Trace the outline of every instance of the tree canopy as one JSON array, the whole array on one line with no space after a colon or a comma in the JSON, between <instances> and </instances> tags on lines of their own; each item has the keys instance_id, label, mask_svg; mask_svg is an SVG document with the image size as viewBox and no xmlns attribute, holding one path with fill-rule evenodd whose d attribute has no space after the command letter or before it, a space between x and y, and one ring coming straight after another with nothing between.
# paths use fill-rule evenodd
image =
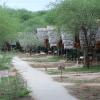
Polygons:
<instances>
[{"instance_id":1,"label":"tree canopy","mask_svg":"<svg viewBox=\"0 0 100 100\"><path fill-rule=\"evenodd\" d=\"M89 28L92 27L97 24L97 20L100 19L100 8L99 4L100 6L100 1L98 0L87 0L89 1L85 0L64 0L54 6L54 9L56 9L56 13L58 17L57 18L57 25L63 26L61 27L68 31L70 30L70 31L74 32L79 30L81 25L83 24Z\"/></svg>"},{"instance_id":2,"label":"tree canopy","mask_svg":"<svg viewBox=\"0 0 100 100\"><path fill-rule=\"evenodd\" d=\"M10 16L6 9L2 7L0 7L0 43L4 42L2 41L7 41L8 38L12 38L12 35L13 37L18 30L17 24L18 25L17 21L18 23L17 19L10 17Z\"/></svg>"}]
</instances>

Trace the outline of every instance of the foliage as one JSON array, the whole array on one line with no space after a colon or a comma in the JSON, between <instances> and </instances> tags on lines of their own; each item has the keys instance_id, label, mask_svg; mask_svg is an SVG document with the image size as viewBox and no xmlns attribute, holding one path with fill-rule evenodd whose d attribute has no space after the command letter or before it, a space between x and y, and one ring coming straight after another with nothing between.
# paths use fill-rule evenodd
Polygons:
<instances>
[{"instance_id":1,"label":"foliage","mask_svg":"<svg viewBox=\"0 0 100 100\"><path fill-rule=\"evenodd\" d=\"M10 39L14 36L18 29L17 24L18 26L17 19L10 17L10 16L6 9L2 7L0 7L0 45L3 41L7 41L10 37Z\"/></svg>"},{"instance_id":2,"label":"foliage","mask_svg":"<svg viewBox=\"0 0 100 100\"><path fill-rule=\"evenodd\" d=\"M1 78L0 87L0 100L12 100L20 98L18 97L23 97L28 95L29 93L29 92L26 88L26 83L22 80L24 79L20 78L20 76L16 75L18 76L3 78Z\"/></svg>"},{"instance_id":3,"label":"foliage","mask_svg":"<svg viewBox=\"0 0 100 100\"><path fill-rule=\"evenodd\" d=\"M48 25L55 25L56 23L56 17L57 19L56 13L54 9L52 9L48 11L47 12L44 17L45 17L45 20Z\"/></svg>"},{"instance_id":4,"label":"foliage","mask_svg":"<svg viewBox=\"0 0 100 100\"><path fill-rule=\"evenodd\" d=\"M15 34L17 36L18 36L17 32L32 32L36 33L36 29L39 27L46 27L47 25L47 21L46 23L45 17L47 13L47 11L43 11L33 12L22 9L20 10L16 10L5 7L0 7L0 39L1 43L0 41L1 45L3 41L6 41L13 38Z\"/></svg>"},{"instance_id":5,"label":"foliage","mask_svg":"<svg viewBox=\"0 0 100 100\"><path fill-rule=\"evenodd\" d=\"M36 30L36 28L41 27L45 27L46 25L45 19L44 16L46 12L46 11L33 12L22 9L20 10L16 10L12 13L20 20L21 27L21 31L24 32L32 32Z\"/></svg>"},{"instance_id":6,"label":"foliage","mask_svg":"<svg viewBox=\"0 0 100 100\"><path fill-rule=\"evenodd\" d=\"M58 15L57 20L57 25L61 27L59 28L64 31L66 31L72 33L77 36L78 36L80 32L82 36L81 37L81 45L82 49L84 52L84 65L87 65L88 69L90 64L89 60L90 62L90 57L88 56L89 52L94 52L95 42L94 34L98 33L97 32L98 25L100 18L100 11L99 13L100 7L100 1L98 0L87 0L89 1L85 0L64 0L62 1L54 6L54 7L56 10L56 15ZM94 53L93 55L95 55Z\"/></svg>"},{"instance_id":7,"label":"foliage","mask_svg":"<svg viewBox=\"0 0 100 100\"><path fill-rule=\"evenodd\" d=\"M77 32L81 31L80 30L81 25L83 24L87 27L90 28L95 26L96 25L96 21L100 18L100 12L99 14L100 6L98 6L100 3L100 1L98 0L87 0L89 1L85 0L65 0L61 2L56 5L55 8L57 12L56 14L58 15L57 20L58 20L57 23L58 25L63 26L61 27L68 31L75 32L73 33Z\"/></svg>"},{"instance_id":8,"label":"foliage","mask_svg":"<svg viewBox=\"0 0 100 100\"><path fill-rule=\"evenodd\" d=\"M20 43L22 47L26 48L35 47L42 45L37 36L36 35L36 34L29 32L24 33L26 32L22 33L19 33L18 39L17 39Z\"/></svg>"},{"instance_id":9,"label":"foliage","mask_svg":"<svg viewBox=\"0 0 100 100\"><path fill-rule=\"evenodd\" d=\"M4 70L9 69L11 65L10 64L11 59L12 55L11 54L7 55L9 54L1 54L0 57L0 70Z\"/></svg>"}]
</instances>

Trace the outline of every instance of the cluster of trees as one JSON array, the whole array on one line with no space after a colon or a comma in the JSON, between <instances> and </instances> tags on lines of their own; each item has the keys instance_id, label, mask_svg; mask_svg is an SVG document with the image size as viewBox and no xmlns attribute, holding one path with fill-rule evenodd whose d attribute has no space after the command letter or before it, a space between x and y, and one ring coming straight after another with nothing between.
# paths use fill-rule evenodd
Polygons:
<instances>
[{"instance_id":1,"label":"cluster of trees","mask_svg":"<svg viewBox=\"0 0 100 100\"><path fill-rule=\"evenodd\" d=\"M8 34L10 30L11 32L9 33L16 33L12 31L15 31L17 28L17 31L26 32L26 31L29 32L36 31L34 30L38 27L46 27L48 25L55 25L61 28L58 30L62 29L66 31L71 31L71 33L75 33L75 34L79 33L80 29L82 29L82 26L87 27L89 29L95 30L96 25L97 27L97 23L99 20L100 14L99 9L100 11L100 5L99 7L100 1L98 0L81 0L83 1L77 0L63 0L58 3L52 4L53 8L47 11L42 11L34 12L28 11L24 9L16 10L5 7L0 7L0 28L1 26L0 30L4 28L5 26L5 30ZM6 33L2 31L1 31L1 33Z\"/></svg>"},{"instance_id":2,"label":"cluster of trees","mask_svg":"<svg viewBox=\"0 0 100 100\"><path fill-rule=\"evenodd\" d=\"M54 18L53 20L54 17L52 17L53 13L50 11L38 11L36 12L28 11L24 9L14 10L15 9L6 8L7 11L10 15L11 16L15 18L16 18L20 25L21 26L18 26L21 32L33 32L34 31L35 33L36 29L37 28L42 27L46 27L47 25L52 24L53 26L54 22Z\"/></svg>"},{"instance_id":3,"label":"cluster of trees","mask_svg":"<svg viewBox=\"0 0 100 100\"><path fill-rule=\"evenodd\" d=\"M12 39L10 38L14 37L15 34L13 33L16 33L18 31L18 27L16 26L18 26L17 19L13 17L11 18L9 14L5 8L1 7L0 8L0 44L1 46L3 42L9 40L7 39Z\"/></svg>"},{"instance_id":4,"label":"cluster of trees","mask_svg":"<svg viewBox=\"0 0 100 100\"><path fill-rule=\"evenodd\" d=\"M56 10L53 10L57 17L56 18L56 24L61 27L67 31L71 31L71 34L73 31L73 33L77 32L75 33L79 33L79 32L82 27L82 26L86 27L90 29L90 28L94 29L94 28L97 24L98 19L99 21L100 13L100 5L99 7L100 1L98 0L87 0L89 1L85 0L81 0L83 1L77 0L64 0L59 3L54 5L54 9Z\"/></svg>"},{"instance_id":5,"label":"cluster of trees","mask_svg":"<svg viewBox=\"0 0 100 100\"><path fill-rule=\"evenodd\" d=\"M39 43L37 37L36 39L35 36L36 37L34 33L36 33L36 29L39 27L46 27L48 24L49 23L45 20L48 20L48 11L42 11L34 12L28 11L24 9L17 10L11 9L5 6L0 6L0 45L2 45L6 44L3 42L7 42L6 43L10 41L8 40L16 39L16 37L20 38L18 37L20 35L19 32L24 32L22 33L24 34L19 37L21 38L24 37L24 41L23 39L24 43L26 40L26 45L28 41L28 45L29 43L29 39L27 40L27 34L26 37L24 33L27 32L32 32L34 36L31 36L33 37L29 36L32 37L30 38L35 37L33 38L34 39L30 39L30 43L35 42L35 46L37 44L38 45L38 42L40 45L40 42ZM36 41L37 39L37 43L36 43ZM3 46L0 46L1 47Z\"/></svg>"},{"instance_id":6,"label":"cluster of trees","mask_svg":"<svg viewBox=\"0 0 100 100\"><path fill-rule=\"evenodd\" d=\"M92 48L92 54L95 47L95 37L94 39L93 35L96 34L98 28L100 23L100 1L98 0L87 0L89 1L85 0L62 0L62 1L54 5L54 9L55 9L54 13L56 13L56 25L59 27L60 26L61 31L62 29L73 34L73 35L77 35L78 36L80 32L81 32L84 38L82 42L85 42L81 44L85 44L84 45L82 49L84 53L84 60L85 66L86 64L89 68L89 62L90 58L89 57L89 53L91 50ZM88 38L88 33L90 34Z\"/></svg>"},{"instance_id":7,"label":"cluster of trees","mask_svg":"<svg viewBox=\"0 0 100 100\"><path fill-rule=\"evenodd\" d=\"M22 32L31 32L36 33L36 28L41 27L45 27L48 25L54 25L57 27L58 31L59 34L62 30L70 33L74 35L78 35L81 31L85 38L85 40L84 38L86 47L83 48L85 56L86 59L84 60L88 61L88 55L87 57L90 47L90 41L88 41L88 39L87 34L89 30L90 34L95 33L96 33L98 26L98 25L100 22L100 1L98 0L63 0L59 0L59 2L54 3L50 6L53 6L47 11L43 11L33 12L22 9L18 10L14 10L6 7L0 7L0 40L2 41L7 39L5 38L8 38L14 35L13 33ZM34 41L38 40L34 38ZM1 41L0 43L2 43ZM37 43L39 43L38 41ZM35 38L35 35L34 36Z\"/></svg>"},{"instance_id":8,"label":"cluster of trees","mask_svg":"<svg viewBox=\"0 0 100 100\"><path fill-rule=\"evenodd\" d=\"M43 45L39 39L38 38L36 34L31 32L23 32L25 33L21 32L20 32L18 36L17 41L19 41L19 42L22 47L23 51L27 51L30 52L30 56L34 48L35 50L36 48Z\"/></svg>"}]
</instances>

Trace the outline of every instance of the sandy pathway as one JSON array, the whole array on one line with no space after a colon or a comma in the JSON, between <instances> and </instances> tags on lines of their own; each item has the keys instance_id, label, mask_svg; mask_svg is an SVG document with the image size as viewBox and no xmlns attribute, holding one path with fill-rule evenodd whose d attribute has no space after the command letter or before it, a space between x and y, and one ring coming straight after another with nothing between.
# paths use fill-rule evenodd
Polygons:
<instances>
[{"instance_id":1,"label":"sandy pathway","mask_svg":"<svg viewBox=\"0 0 100 100\"><path fill-rule=\"evenodd\" d=\"M44 73L38 70L31 67L27 62L23 61L19 58L18 57L14 57L12 61L12 63L22 76L24 79L25 80L27 81L27 84L31 91L32 91L32 95L35 99L36 100L78 100L76 99L67 92L65 88L56 82L53 81L51 77L48 76L50 75L47 75Z\"/></svg>"}]
</instances>

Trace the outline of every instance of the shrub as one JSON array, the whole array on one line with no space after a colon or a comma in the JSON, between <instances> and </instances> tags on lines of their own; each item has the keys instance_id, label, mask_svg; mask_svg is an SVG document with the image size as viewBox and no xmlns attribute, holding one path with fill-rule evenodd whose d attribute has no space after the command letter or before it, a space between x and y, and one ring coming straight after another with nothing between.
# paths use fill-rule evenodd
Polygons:
<instances>
[{"instance_id":1,"label":"shrub","mask_svg":"<svg viewBox=\"0 0 100 100\"><path fill-rule=\"evenodd\" d=\"M0 87L0 100L12 100L16 99L16 100L21 97L27 96L27 95L31 92L27 90L27 85L25 81L23 81L23 79L18 75L17 75L13 77L1 78Z\"/></svg>"}]
</instances>

